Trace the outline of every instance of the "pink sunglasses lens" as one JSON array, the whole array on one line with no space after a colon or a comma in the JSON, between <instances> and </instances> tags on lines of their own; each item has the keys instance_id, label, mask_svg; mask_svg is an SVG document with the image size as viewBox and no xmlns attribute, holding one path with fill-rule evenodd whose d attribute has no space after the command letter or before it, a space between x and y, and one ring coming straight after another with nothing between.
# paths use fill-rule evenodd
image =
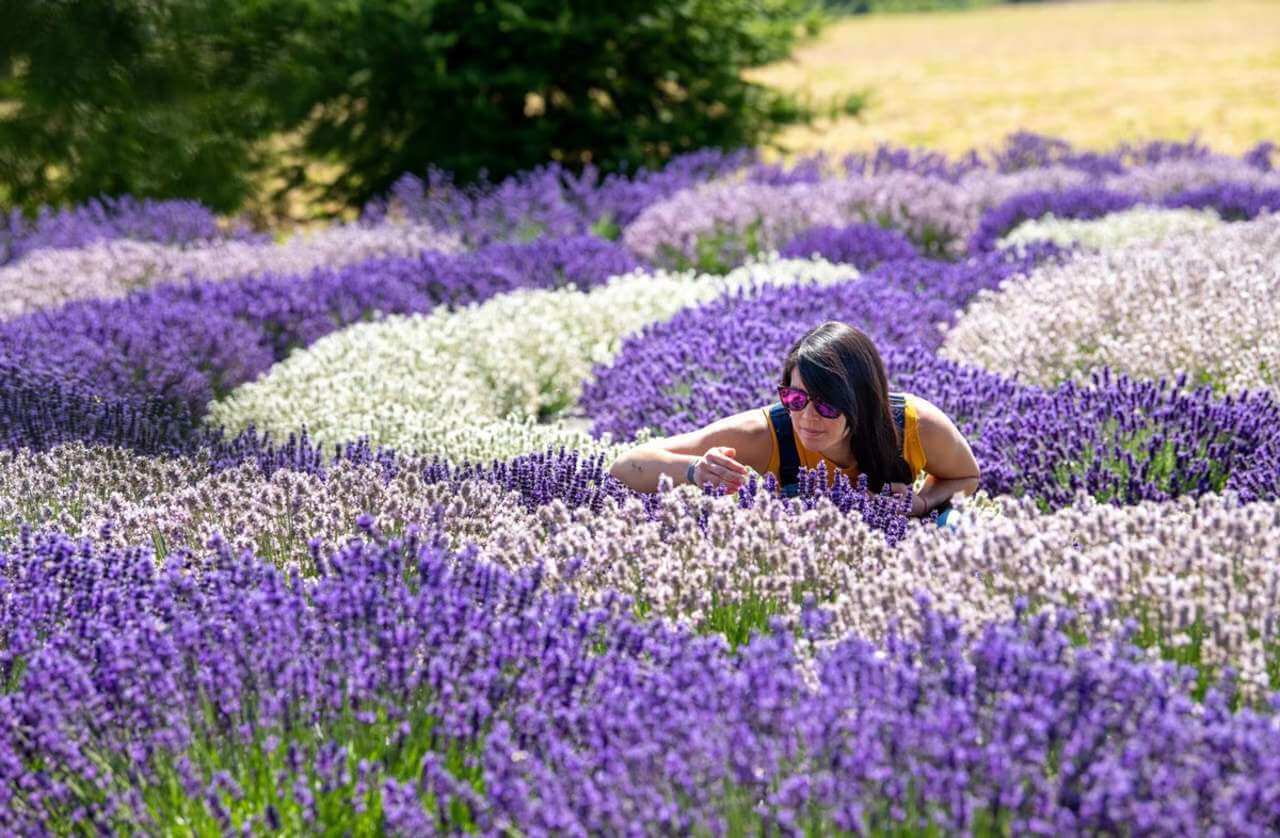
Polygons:
<instances>
[{"instance_id":1,"label":"pink sunglasses lens","mask_svg":"<svg viewBox=\"0 0 1280 838\"><path fill-rule=\"evenodd\" d=\"M815 400L814 405L816 410L820 416L829 419L837 418L840 414L839 409L823 401Z\"/></svg>"},{"instance_id":2,"label":"pink sunglasses lens","mask_svg":"<svg viewBox=\"0 0 1280 838\"><path fill-rule=\"evenodd\" d=\"M781 389L779 393L780 400L785 407L789 410L798 412L803 410L809 401L806 394L797 390L789 389Z\"/></svg>"},{"instance_id":3,"label":"pink sunglasses lens","mask_svg":"<svg viewBox=\"0 0 1280 838\"><path fill-rule=\"evenodd\" d=\"M803 391L782 386L779 390L779 397L781 402L790 412L802 412L810 401L809 396ZM813 402L816 412L821 416L828 419L834 419L840 416L839 409L823 401L814 398Z\"/></svg>"}]
</instances>

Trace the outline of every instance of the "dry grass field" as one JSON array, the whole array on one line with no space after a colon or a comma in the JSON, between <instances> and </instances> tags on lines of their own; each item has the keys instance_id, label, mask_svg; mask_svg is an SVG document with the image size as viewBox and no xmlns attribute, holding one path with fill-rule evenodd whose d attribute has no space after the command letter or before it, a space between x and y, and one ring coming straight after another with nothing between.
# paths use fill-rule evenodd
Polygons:
<instances>
[{"instance_id":1,"label":"dry grass field","mask_svg":"<svg viewBox=\"0 0 1280 838\"><path fill-rule=\"evenodd\" d=\"M783 133L780 141L794 152L858 150L886 141L956 152L994 145L1013 130L1026 129L1058 136L1092 149L1152 138L1185 139L1193 135L1223 151L1242 151L1262 139L1280 139L1280 1L1237 0L1145 2L1071 2L990 7L971 11L868 16L840 20L787 61L752 72L752 79L826 100L865 89L872 97L862 114Z\"/></svg>"}]
</instances>

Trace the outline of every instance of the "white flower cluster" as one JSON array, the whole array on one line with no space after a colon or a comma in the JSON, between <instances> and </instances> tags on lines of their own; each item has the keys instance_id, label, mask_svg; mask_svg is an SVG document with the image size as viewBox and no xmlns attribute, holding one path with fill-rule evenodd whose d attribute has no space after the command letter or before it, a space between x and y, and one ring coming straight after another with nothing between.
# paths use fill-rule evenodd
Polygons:
<instances>
[{"instance_id":1,"label":"white flower cluster","mask_svg":"<svg viewBox=\"0 0 1280 838\"><path fill-rule=\"evenodd\" d=\"M390 223L373 226L343 224L291 237L281 244L264 244L235 241L206 242L184 247L125 239L101 242L77 249L47 249L35 251L16 263L0 268L0 321L34 310L57 306L74 300L123 297L132 291L168 281L221 281L254 274L304 275L318 268L342 266L381 256L410 256L429 250L456 252L462 248L458 237L421 224Z\"/></svg>"},{"instance_id":2,"label":"white flower cluster","mask_svg":"<svg viewBox=\"0 0 1280 838\"><path fill-rule=\"evenodd\" d=\"M979 294L947 331L941 355L1045 386L1069 379L1086 380L1093 369L1104 366L1141 378L1173 378L1185 371L1190 388L1206 384L1221 392L1265 388L1280 392L1280 215L1273 214L1256 220L1177 236L1154 248L1140 246L1082 257L1065 264L1041 267L1026 278L1004 283L999 289Z\"/></svg>"},{"instance_id":3,"label":"white flower cluster","mask_svg":"<svg viewBox=\"0 0 1280 838\"><path fill-rule=\"evenodd\" d=\"M305 425L315 440L329 445L367 435L373 443L425 453L438 453L454 462L502 459L563 444L588 454L615 450L610 440L597 441L561 417L577 401L594 365L612 360L626 336L692 305L708 302L725 293L763 284L830 283L857 277L856 269L819 260L783 260L770 256L720 277L682 273L628 273L586 293L575 288L515 291L456 311L440 309L425 315L390 317L382 321L356 325L324 338L274 367L264 379L241 387L210 407L209 422L237 432L250 424L283 437Z\"/></svg>"},{"instance_id":4,"label":"white flower cluster","mask_svg":"<svg viewBox=\"0 0 1280 838\"><path fill-rule=\"evenodd\" d=\"M1223 223L1213 209L1168 209L1140 206L1132 209L1113 213L1096 220L1060 219L1051 214L1023 222L998 241L1000 248L1012 248L1036 241L1050 241L1063 246L1080 245L1091 250L1109 251L1137 244L1156 244L1174 235L1211 229Z\"/></svg>"}]
</instances>

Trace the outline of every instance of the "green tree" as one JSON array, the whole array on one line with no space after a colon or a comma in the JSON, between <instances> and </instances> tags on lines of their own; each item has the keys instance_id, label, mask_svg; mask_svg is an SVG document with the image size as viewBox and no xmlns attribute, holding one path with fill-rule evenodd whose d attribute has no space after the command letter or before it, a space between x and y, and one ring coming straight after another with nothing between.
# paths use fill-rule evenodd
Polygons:
<instances>
[{"instance_id":1,"label":"green tree","mask_svg":"<svg viewBox=\"0 0 1280 838\"><path fill-rule=\"evenodd\" d=\"M357 0L343 3L317 0L311 7L297 64L315 69L297 89L308 93L294 101L290 121L304 132L309 153L344 165L332 189L337 197L356 203L385 190L400 174L436 165L468 181L483 173L498 177L554 159L573 166L591 162L606 170L661 163L673 154L700 148L754 146L770 137L779 126L808 117L808 111L794 100L743 79L742 70L785 57L797 39L816 30L819 20L809 0Z\"/></svg>"},{"instance_id":2,"label":"green tree","mask_svg":"<svg viewBox=\"0 0 1280 838\"><path fill-rule=\"evenodd\" d=\"M267 162L257 143L278 126L280 114L274 103L261 94L276 78L266 22L255 16L253 37L244 38L239 4L215 0L0 0L0 148L0 194L10 203L30 209L45 203L79 202L102 194L198 198L219 210L236 209L256 188L254 176Z\"/></svg>"},{"instance_id":3,"label":"green tree","mask_svg":"<svg viewBox=\"0 0 1280 838\"><path fill-rule=\"evenodd\" d=\"M780 126L810 117L807 106L744 79L742 70L784 57L821 20L812 0L113 0L0 0L0 194L20 206L83 200L100 194L198 198L223 211L239 207L270 171L294 186L306 178L302 163L285 167L266 139L284 136L300 142L303 161L323 161L337 172L325 198L354 206L385 191L401 174L438 166L465 182L487 175L495 178L556 159L573 168L590 162L606 171L659 165L674 154L704 147L751 147L769 139Z\"/></svg>"}]
</instances>

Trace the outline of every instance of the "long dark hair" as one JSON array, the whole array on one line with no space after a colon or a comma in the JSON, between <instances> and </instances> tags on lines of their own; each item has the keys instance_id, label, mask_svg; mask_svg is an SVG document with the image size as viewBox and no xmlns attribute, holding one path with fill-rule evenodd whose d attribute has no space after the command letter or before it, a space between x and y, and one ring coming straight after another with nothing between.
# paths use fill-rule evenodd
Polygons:
<instances>
[{"instance_id":1,"label":"long dark hair","mask_svg":"<svg viewBox=\"0 0 1280 838\"><path fill-rule=\"evenodd\" d=\"M901 457L902 441L893 420L889 399L887 377L881 356L870 338L859 329L838 321L828 321L808 331L790 349L783 365L781 383L789 386L792 371L798 369L805 386L810 394L840 409L847 421L846 434L851 437L851 445L859 471L867 476L869 488L877 493L886 482L910 483L913 478Z\"/></svg>"}]
</instances>

